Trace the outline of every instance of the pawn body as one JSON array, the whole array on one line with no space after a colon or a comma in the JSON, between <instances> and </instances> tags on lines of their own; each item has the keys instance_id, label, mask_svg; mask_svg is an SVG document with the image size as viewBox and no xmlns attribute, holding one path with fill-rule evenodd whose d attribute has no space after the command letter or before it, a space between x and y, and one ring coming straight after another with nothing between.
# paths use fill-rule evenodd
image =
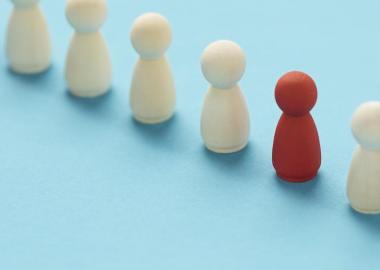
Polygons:
<instances>
[{"instance_id":1,"label":"pawn body","mask_svg":"<svg viewBox=\"0 0 380 270\"><path fill-rule=\"evenodd\" d=\"M135 67L132 82L130 96L130 106L137 121L148 124L153 124L163 122L169 119L173 115L175 108L176 96L174 83L169 64L166 59L165 57L155 60L149 60L139 59Z\"/></svg>"},{"instance_id":2,"label":"pawn body","mask_svg":"<svg viewBox=\"0 0 380 270\"><path fill-rule=\"evenodd\" d=\"M105 0L69 0L67 5L66 12L68 20L75 30L75 32L70 44L66 61L66 67L65 76L69 90L73 95L81 97L95 97L105 94L110 89L112 81L112 68L107 45L99 30L106 19L107 9Z\"/></svg>"},{"instance_id":3,"label":"pawn body","mask_svg":"<svg viewBox=\"0 0 380 270\"><path fill-rule=\"evenodd\" d=\"M348 177L347 188L347 194L352 208L359 212L366 214L375 214L380 213L380 102L369 102L361 105L355 112L352 123L352 130L355 137L359 144L358 148L354 153Z\"/></svg>"},{"instance_id":4,"label":"pawn body","mask_svg":"<svg viewBox=\"0 0 380 270\"><path fill-rule=\"evenodd\" d=\"M368 151L359 146L355 152L352 161L348 178L347 190L347 194L352 207L357 211L366 214L375 214L380 213L380 151Z\"/></svg>"},{"instance_id":5,"label":"pawn body","mask_svg":"<svg viewBox=\"0 0 380 270\"><path fill-rule=\"evenodd\" d=\"M94 97L105 94L111 87L112 75L112 69L109 55L107 45L100 33L83 34L75 33L73 37L70 45L66 62L66 78L68 86L72 94L81 97Z\"/></svg>"},{"instance_id":6,"label":"pawn body","mask_svg":"<svg viewBox=\"0 0 380 270\"><path fill-rule=\"evenodd\" d=\"M304 73L300 72L289 72L280 78L276 86L275 94L278 105L284 112L280 119L275 132L273 145L272 160L273 165L279 178L291 182L303 182L311 180L315 178L321 165L321 150L318 132L314 121L309 111L314 107L317 100L317 89L315 84L311 77Z\"/></svg>"},{"instance_id":7,"label":"pawn body","mask_svg":"<svg viewBox=\"0 0 380 270\"><path fill-rule=\"evenodd\" d=\"M37 1L14 1L15 5L8 25L6 49L9 65L12 70L18 73L25 74L34 74L42 72L50 66L51 60L51 43L46 21Z\"/></svg>"},{"instance_id":8,"label":"pawn body","mask_svg":"<svg viewBox=\"0 0 380 270\"><path fill-rule=\"evenodd\" d=\"M247 145L249 134L249 114L245 99L242 92L237 85L233 88L228 90L211 87L207 93L204 101L201 122L201 133L205 144L208 149L214 152L221 153L230 153L239 151Z\"/></svg>"},{"instance_id":9,"label":"pawn body","mask_svg":"<svg viewBox=\"0 0 380 270\"><path fill-rule=\"evenodd\" d=\"M136 19L132 27L131 34L132 45L140 56L134 70L130 92L130 105L134 118L138 121L145 124L156 124L161 123L171 118L175 111L176 97L175 86L171 71L170 66L165 56L165 52L168 48L171 42L171 31L169 23L162 15L155 13L146 13Z\"/></svg>"},{"instance_id":10,"label":"pawn body","mask_svg":"<svg viewBox=\"0 0 380 270\"><path fill-rule=\"evenodd\" d=\"M295 117L283 114L280 119L275 132L273 150L273 162L277 175L282 179L291 182L304 182L313 179L317 174L321 164L321 153L318 132L313 119L310 114L300 117Z\"/></svg>"}]
</instances>

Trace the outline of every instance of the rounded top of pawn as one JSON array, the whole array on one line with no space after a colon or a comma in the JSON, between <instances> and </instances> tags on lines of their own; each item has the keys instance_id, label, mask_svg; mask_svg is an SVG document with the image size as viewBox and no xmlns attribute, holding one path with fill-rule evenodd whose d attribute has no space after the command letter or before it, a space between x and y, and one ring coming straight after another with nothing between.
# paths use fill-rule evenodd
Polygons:
<instances>
[{"instance_id":1,"label":"rounded top of pawn","mask_svg":"<svg viewBox=\"0 0 380 270\"><path fill-rule=\"evenodd\" d=\"M13 3L16 7L21 8L27 8L35 5L39 3L39 0L12 0Z\"/></svg>"},{"instance_id":2,"label":"rounded top of pawn","mask_svg":"<svg viewBox=\"0 0 380 270\"><path fill-rule=\"evenodd\" d=\"M313 79L308 75L302 72L296 71L291 72L287 73L280 78L275 88L275 98L278 105L283 111L285 114L293 116L301 116L305 115L310 112L315 105L318 97L317 87Z\"/></svg>"},{"instance_id":3,"label":"rounded top of pawn","mask_svg":"<svg viewBox=\"0 0 380 270\"><path fill-rule=\"evenodd\" d=\"M364 148L370 150L380 150L380 102L373 101L365 103L358 107L353 116L352 125L351 124L353 134L360 145Z\"/></svg>"},{"instance_id":4,"label":"rounded top of pawn","mask_svg":"<svg viewBox=\"0 0 380 270\"><path fill-rule=\"evenodd\" d=\"M66 16L69 22L72 26L77 32L86 33L97 32L105 21L107 16L107 5L106 0L68 0L66 8Z\"/></svg>"},{"instance_id":5,"label":"rounded top of pawn","mask_svg":"<svg viewBox=\"0 0 380 270\"><path fill-rule=\"evenodd\" d=\"M171 29L170 25L167 19L163 16L157 13L147 13L138 17L133 23L130 36L132 44L134 48L141 57L141 58L150 60L157 59L163 56L165 52L169 47L171 43L172 36Z\"/></svg>"},{"instance_id":6,"label":"rounded top of pawn","mask_svg":"<svg viewBox=\"0 0 380 270\"><path fill-rule=\"evenodd\" d=\"M239 45L231 41L225 40L221 40L212 43L205 49L202 56L201 63L202 71L204 76L210 83L213 87L221 89L228 89L233 87L239 82L243 75L246 67L246 61L244 52Z\"/></svg>"}]
</instances>

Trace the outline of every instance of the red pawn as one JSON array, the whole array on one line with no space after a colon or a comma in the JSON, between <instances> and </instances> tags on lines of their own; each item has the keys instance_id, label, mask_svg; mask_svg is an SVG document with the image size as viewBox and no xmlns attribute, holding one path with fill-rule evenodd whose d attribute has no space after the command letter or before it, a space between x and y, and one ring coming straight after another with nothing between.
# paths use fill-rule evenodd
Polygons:
<instances>
[{"instance_id":1,"label":"red pawn","mask_svg":"<svg viewBox=\"0 0 380 270\"><path fill-rule=\"evenodd\" d=\"M275 93L276 102L283 112L276 129L273 146L272 161L277 174L282 179L291 182L304 182L315 178L321 165L321 151L318 133L315 123L310 112L316 103L318 94L316 85L312 78L305 73L294 71L286 74L280 78L276 86Z\"/></svg>"}]
</instances>

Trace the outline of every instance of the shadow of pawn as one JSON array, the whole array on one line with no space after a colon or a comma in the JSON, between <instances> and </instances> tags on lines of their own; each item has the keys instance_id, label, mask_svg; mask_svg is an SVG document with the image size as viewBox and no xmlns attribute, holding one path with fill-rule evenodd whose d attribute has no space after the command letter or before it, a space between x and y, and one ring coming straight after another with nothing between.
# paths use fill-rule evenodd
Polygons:
<instances>
[{"instance_id":1,"label":"shadow of pawn","mask_svg":"<svg viewBox=\"0 0 380 270\"><path fill-rule=\"evenodd\" d=\"M137 133L138 137L142 138L144 142L156 147L168 149L172 149L174 148L181 149L180 143L178 139L179 135L181 135L174 131L178 123L178 117L176 113L172 117L164 122L156 124L148 124L142 123L137 120L132 116L130 118L130 122L133 126L133 130Z\"/></svg>"},{"instance_id":2,"label":"shadow of pawn","mask_svg":"<svg viewBox=\"0 0 380 270\"><path fill-rule=\"evenodd\" d=\"M369 230L369 232L379 235L380 235L380 215L378 214L363 214L356 211L348 204L347 206L347 210L350 216L355 222L361 226L366 227L365 230Z\"/></svg>"},{"instance_id":3,"label":"shadow of pawn","mask_svg":"<svg viewBox=\"0 0 380 270\"><path fill-rule=\"evenodd\" d=\"M255 165L261 163L256 160L256 157L253 153L253 149L251 144L249 143L246 147L241 150L237 152L226 154L222 154L211 151L207 147L203 146L202 150L203 156L207 163L210 163L214 169L218 172L228 176L232 179L241 180L251 180L255 179L255 175L259 175L261 172L259 168Z\"/></svg>"},{"instance_id":4,"label":"shadow of pawn","mask_svg":"<svg viewBox=\"0 0 380 270\"><path fill-rule=\"evenodd\" d=\"M104 115L110 115L114 106L114 91L111 87L107 92L102 95L94 97L88 98L79 97L72 94L70 90L68 89L65 90L65 96L67 101L76 109L84 113L99 116L99 114Z\"/></svg>"}]
</instances>

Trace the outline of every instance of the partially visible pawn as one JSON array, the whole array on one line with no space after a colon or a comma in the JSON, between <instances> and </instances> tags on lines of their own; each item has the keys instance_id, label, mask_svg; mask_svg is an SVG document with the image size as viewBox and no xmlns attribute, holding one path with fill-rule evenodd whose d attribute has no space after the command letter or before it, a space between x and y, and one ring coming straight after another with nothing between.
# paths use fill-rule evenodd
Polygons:
<instances>
[{"instance_id":1,"label":"partially visible pawn","mask_svg":"<svg viewBox=\"0 0 380 270\"><path fill-rule=\"evenodd\" d=\"M39 6L39 0L12 0L14 7L8 26L6 49L7 47L7 55L10 69L17 73L26 74L35 74L45 71L50 66L51 60L51 47L48 29L44 16Z\"/></svg>"},{"instance_id":2,"label":"partially visible pawn","mask_svg":"<svg viewBox=\"0 0 380 270\"><path fill-rule=\"evenodd\" d=\"M175 110L176 96L174 82L169 64L165 56L165 52L169 48L172 37L170 25L166 18L159 14L155 13L146 13L136 19L132 26L131 35L131 41L134 48L140 57L135 67L130 90L130 106L135 119L140 122L147 124L155 124L163 122L171 118Z\"/></svg>"},{"instance_id":3,"label":"partially visible pawn","mask_svg":"<svg viewBox=\"0 0 380 270\"><path fill-rule=\"evenodd\" d=\"M222 153L233 153L241 150L248 144L249 130L249 114L245 98L238 84L244 73L246 65L245 55L242 49L235 43L230 41L223 40L212 43L208 46L203 53L201 63L203 73L205 77L211 85L207 93L204 101L201 122L201 129L202 137L207 148L213 152Z\"/></svg>"},{"instance_id":4,"label":"partially visible pawn","mask_svg":"<svg viewBox=\"0 0 380 270\"><path fill-rule=\"evenodd\" d=\"M361 105L354 114L352 122L352 132L359 144L359 145L353 156L348 179L347 189L348 197L352 207L357 211L366 214L375 214L380 213L380 102L369 102Z\"/></svg>"},{"instance_id":5,"label":"partially visible pawn","mask_svg":"<svg viewBox=\"0 0 380 270\"><path fill-rule=\"evenodd\" d=\"M71 41L66 61L66 79L69 90L73 95L81 97L95 97L104 94L110 89L112 81L112 70L110 58L107 45L99 30L105 21L107 16L107 8L105 0L69 0L66 9L66 15L69 22L76 31Z\"/></svg>"}]
</instances>

